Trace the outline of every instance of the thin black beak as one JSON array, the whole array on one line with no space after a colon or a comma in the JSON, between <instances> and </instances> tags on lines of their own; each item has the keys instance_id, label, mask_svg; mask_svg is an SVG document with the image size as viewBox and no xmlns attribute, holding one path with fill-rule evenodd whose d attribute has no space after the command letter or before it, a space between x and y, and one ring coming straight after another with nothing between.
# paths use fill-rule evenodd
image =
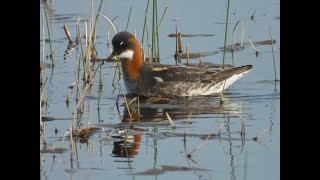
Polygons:
<instances>
[{"instance_id":1,"label":"thin black beak","mask_svg":"<svg viewBox=\"0 0 320 180\"><path fill-rule=\"evenodd\" d=\"M114 57L118 55L117 54L114 50L111 55L107 58L104 60L102 64L106 63L104 62L109 62L113 61Z\"/></svg>"}]
</instances>

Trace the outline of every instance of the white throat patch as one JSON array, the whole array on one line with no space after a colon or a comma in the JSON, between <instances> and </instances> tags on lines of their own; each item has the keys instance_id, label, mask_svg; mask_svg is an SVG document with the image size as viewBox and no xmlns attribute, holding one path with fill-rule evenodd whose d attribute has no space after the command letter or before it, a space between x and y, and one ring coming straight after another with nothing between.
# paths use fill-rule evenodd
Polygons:
<instances>
[{"instance_id":1,"label":"white throat patch","mask_svg":"<svg viewBox=\"0 0 320 180\"><path fill-rule=\"evenodd\" d=\"M125 51L119 55L117 56L121 58L126 58L132 60L134 52L135 51L129 50L127 50Z\"/></svg>"}]
</instances>

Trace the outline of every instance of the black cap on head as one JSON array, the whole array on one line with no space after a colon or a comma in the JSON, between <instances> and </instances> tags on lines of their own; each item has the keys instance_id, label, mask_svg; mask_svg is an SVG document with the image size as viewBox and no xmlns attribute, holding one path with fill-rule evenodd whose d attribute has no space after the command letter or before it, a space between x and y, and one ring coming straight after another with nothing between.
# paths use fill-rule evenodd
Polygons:
<instances>
[{"instance_id":1,"label":"black cap on head","mask_svg":"<svg viewBox=\"0 0 320 180\"><path fill-rule=\"evenodd\" d=\"M113 38L112 40L113 50L112 54L104 61L109 61L114 57L121 54L123 52L129 49L133 49L132 50L135 48L135 44L131 42L128 41L129 39L133 37L134 39L134 36L130 33L126 31L124 31L117 33Z\"/></svg>"},{"instance_id":2,"label":"black cap on head","mask_svg":"<svg viewBox=\"0 0 320 180\"><path fill-rule=\"evenodd\" d=\"M120 54L124 51L128 49L134 49L134 45L133 43L128 41L129 39L133 37L134 39L134 36L130 33L126 31L122 31L115 35L112 40L112 43L115 53L117 53L116 55Z\"/></svg>"}]
</instances>

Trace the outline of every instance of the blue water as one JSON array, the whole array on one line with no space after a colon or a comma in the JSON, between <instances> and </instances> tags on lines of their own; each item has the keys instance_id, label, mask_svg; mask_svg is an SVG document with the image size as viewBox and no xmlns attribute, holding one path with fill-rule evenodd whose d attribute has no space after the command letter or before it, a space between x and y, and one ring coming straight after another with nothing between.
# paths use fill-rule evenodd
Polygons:
<instances>
[{"instance_id":1,"label":"blue water","mask_svg":"<svg viewBox=\"0 0 320 180\"><path fill-rule=\"evenodd\" d=\"M67 23L71 36L75 38L77 19L86 20L91 16L91 0L48 1L48 2L53 11L53 20L50 25L52 44L54 50L55 69L45 68L43 78L48 78L44 91L47 102L43 109L43 116L64 119L44 122L44 135L48 148L67 148L66 152L54 156L50 153L41 154L41 178L46 179L218 179L244 179L261 180L280 179L280 82L274 83L273 55L271 45L261 45L256 47L259 51L258 58L251 46L245 46L244 50L235 52L233 61L230 51L226 55L226 63L237 66L252 64L255 68L248 74L228 88L225 92L225 102L221 105L218 97L173 98L173 104L141 104L140 112L142 124L135 125L144 131L133 130L128 133L133 138L128 151L132 154L129 158L125 157L125 151L119 138L106 139L106 133L99 131L84 142L76 139L74 159L70 161L70 145L68 136L62 141L64 135L69 129L75 108L76 89L71 90L69 109L65 102L69 87L77 78L77 64L81 50L76 47L64 61L64 53L68 45L68 41L62 27ZM216 55L202 58L202 62L221 63L223 52L219 49L224 43L225 24L227 1L216 1L167 0L158 2L158 12L160 18L167 4L168 8L159 30L160 50L161 63L174 64L175 39L167 36L175 31L176 19L179 19L178 28L181 33L190 34L215 34L211 37L194 37L182 39L183 48L188 43L190 52L220 51ZM231 44L231 34L236 21L241 20L245 25L244 42L248 42L249 36L252 42L270 39L270 27L275 40L274 53L278 79L280 79L280 0L244 1L230 1L229 27L227 44ZM122 80L116 79L115 87L111 86L116 65L108 63L102 66L103 91L101 95L100 110L98 114L98 78L94 80L91 91L86 94L81 108L83 113L80 119L83 127L89 126L102 128L107 132L113 130L110 126L124 123L129 116L123 104L124 100L122 95L119 99L119 111L116 104L120 86L122 94L126 92ZM138 40L141 41L144 16L147 0L134 1L126 0L120 1L111 0L103 2L101 13L112 19L119 15L114 24L119 31L125 30L129 11L132 4L132 12L128 28L130 32L136 31ZM107 50L107 21L100 17L97 26L97 57L105 58L110 54ZM163 166L172 166L207 169L203 171L165 171L161 174L143 176L135 174L153 169L161 169ZM214 136L204 143L204 140L211 131L216 134L222 125L221 138ZM177 129L172 129L164 112L168 112L177 125ZM240 41L242 26L238 26L235 33L236 42ZM241 122L240 116L245 123L245 138L240 136ZM189 121L187 131L190 136L186 136L185 150L183 134L185 130L185 121ZM203 142L202 146L191 155L192 160L186 158L186 152L190 153ZM85 22L81 20L80 27L82 36L85 32ZM148 15L149 29L151 29L151 1ZM45 56L49 55L50 51L49 43L45 43ZM146 124L152 121L165 122L165 125ZM95 14L101 1L94 1ZM51 60L45 58L45 64L51 64ZM224 118L221 113L228 114L230 119ZM110 39L115 34L110 28ZM249 17L256 11L253 21ZM259 134L258 141L251 140ZM39 10L43 15L43 4ZM113 135L119 135L117 128ZM81 79L83 70L81 62ZM40 150L44 144L40 142ZM44 38L48 38L47 31ZM193 112L189 120L188 115Z\"/></svg>"}]
</instances>

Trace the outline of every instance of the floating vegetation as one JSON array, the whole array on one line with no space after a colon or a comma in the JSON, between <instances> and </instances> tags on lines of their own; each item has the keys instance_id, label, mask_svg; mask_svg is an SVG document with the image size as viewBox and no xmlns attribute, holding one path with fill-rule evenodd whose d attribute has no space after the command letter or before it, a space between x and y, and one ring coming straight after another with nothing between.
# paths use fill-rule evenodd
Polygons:
<instances>
[{"instance_id":1,"label":"floating vegetation","mask_svg":"<svg viewBox=\"0 0 320 180\"><path fill-rule=\"evenodd\" d=\"M160 166L160 168L155 168L151 169L141 172L132 173L131 175L150 175L154 176L162 174L166 172L167 171L171 172L182 171L212 171L212 170L201 168L190 167L178 166L170 166L162 165L164 166Z\"/></svg>"},{"instance_id":2,"label":"floating vegetation","mask_svg":"<svg viewBox=\"0 0 320 180\"><path fill-rule=\"evenodd\" d=\"M206 52L192 53L188 53L189 55L189 59L197 59L201 57L205 57L214 55L218 54L218 51L214 51L210 52ZM178 54L178 58L183 59L187 59L187 53L180 53L182 54ZM175 56L174 54L173 58Z\"/></svg>"},{"instance_id":3,"label":"floating vegetation","mask_svg":"<svg viewBox=\"0 0 320 180\"><path fill-rule=\"evenodd\" d=\"M169 34L168 37L174 37L175 38L180 36L181 37L207 37L216 36L213 34L181 34L171 33L173 34Z\"/></svg>"},{"instance_id":4,"label":"floating vegetation","mask_svg":"<svg viewBox=\"0 0 320 180\"><path fill-rule=\"evenodd\" d=\"M272 39L274 40L255 41L251 41L250 39L251 43L248 40L248 42L244 42L242 46L241 47L241 43L235 43L234 45L234 49L235 51L239 50L243 50L245 47L243 46L251 45L252 42L253 45L271 45L276 43L276 40ZM226 47L226 51L232 51L232 45L227 45ZM222 50L224 48L222 47L218 48Z\"/></svg>"}]
</instances>

